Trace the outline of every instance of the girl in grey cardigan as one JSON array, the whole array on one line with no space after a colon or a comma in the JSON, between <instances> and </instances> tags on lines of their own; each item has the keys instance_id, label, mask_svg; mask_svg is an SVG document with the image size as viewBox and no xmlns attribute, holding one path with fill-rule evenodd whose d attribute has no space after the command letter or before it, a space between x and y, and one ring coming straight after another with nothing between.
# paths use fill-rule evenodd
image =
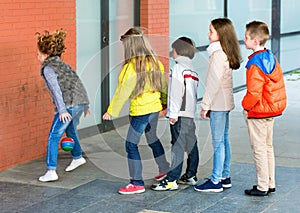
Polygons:
<instances>
[{"instance_id":1,"label":"girl in grey cardigan","mask_svg":"<svg viewBox=\"0 0 300 213\"><path fill-rule=\"evenodd\" d=\"M38 40L37 44L38 48L38 59L41 63L41 75L50 93L53 102L55 106L54 117L48 138L47 154L46 158L47 168L47 172L39 178L39 181L44 182L59 180L56 172L58 152L58 145L61 138L64 133L69 137L73 139L75 144L73 149L71 152L73 159L69 166L64 170L68 172L75 169L87 161L82 157L82 152L78 135L76 129L82 114L86 115L89 114L89 102L86 90L81 81L73 69L59 58L65 49L64 40L67 34L63 31L56 31L50 34L47 30L42 34L38 34Z\"/></svg>"}]
</instances>

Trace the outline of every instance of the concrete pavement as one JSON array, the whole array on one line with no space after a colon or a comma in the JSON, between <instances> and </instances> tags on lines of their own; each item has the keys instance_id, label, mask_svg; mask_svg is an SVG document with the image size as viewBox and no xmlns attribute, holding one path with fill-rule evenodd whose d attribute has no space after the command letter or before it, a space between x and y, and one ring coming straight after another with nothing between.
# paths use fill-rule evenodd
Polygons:
<instances>
[{"instance_id":1,"label":"concrete pavement","mask_svg":"<svg viewBox=\"0 0 300 213\"><path fill-rule=\"evenodd\" d=\"M45 158L40 159L0 172L0 212L113 212L221 212L299 212L298 204L300 195L300 141L299 137L300 109L300 85L299 74L285 75L288 100L288 106L283 115L275 120L274 135L274 143L276 159L276 193L266 197L250 197L244 195L244 189L251 187L256 183L256 176L252 158L252 153L249 143L247 128L243 119L240 103L245 91L235 93L236 108L231 113L230 133L232 152L232 188L220 193L205 193L195 192L192 187L180 185L180 189L176 191L156 192L149 189L153 182L152 178L158 173L151 151L143 139L140 145L140 149L143 162L143 173L147 189L145 193L136 195L121 195L117 193L118 189L126 185L129 179L124 142L128 126L126 125L115 130L82 139L82 145L87 163L72 172L65 172L64 170L71 160L69 153L63 151L59 151L58 169L59 181L48 183L38 182L37 178L45 173ZM210 175L212 166L212 150L209 126L209 122L198 117L196 119L199 150L201 159L198 172L199 183L203 182ZM165 148L169 162L170 160L170 135L167 119L160 119L158 133Z\"/></svg>"}]
</instances>

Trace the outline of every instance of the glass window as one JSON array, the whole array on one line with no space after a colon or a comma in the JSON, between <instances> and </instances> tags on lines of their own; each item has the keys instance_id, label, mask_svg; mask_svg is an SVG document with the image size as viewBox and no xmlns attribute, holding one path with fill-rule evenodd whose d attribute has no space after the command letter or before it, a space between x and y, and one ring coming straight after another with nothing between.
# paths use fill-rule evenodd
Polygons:
<instances>
[{"instance_id":1,"label":"glass window","mask_svg":"<svg viewBox=\"0 0 300 213\"><path fill-rule=\"evenodd\" d=\"M177 0L171 0L170 3L170 42L172 43L179 37L183 36L187 36L191 38L195 41L196 46L208 45L209 42L207 37L209 25L210 21L215 18L223 16L223 0L191 0L187 1Z\"/></svg>"},{"instance_id":2,"label":"glass window","mask_svg":"<svg viewBox=\"0 0 300 213\"><path fill-rule=\"evenodd\" d=\"M228 1L228 16L232 21L235 27L238 37L239 40L242 40L244 37L245 29L245 25L249 22L255 20L257 20L265 22L269 27L271 30L272 10L272 0L250 0L246 1L236 0L232 0Z\"/></svg>"},{"instance_id":3,"label":"glass window","mask_svg":"<svg viewBox=\"0 0 300 213\"><path fill-rule=\"evenodd\" d=\"M197 93L198 99L203 97L204 92L205 88L205 82L206 74L208 63L208 55L206 51L202 51L196 53L194 58L193 61L194 66L199 76L198 92Z\"/></svg>"},{"instance_id":4,"label":"glass window","mask_svg":"<svg viewBox=\"0 0 300 213\"><path fill-rule=\"evenodd\" d=\"M89 96L90 102L91 115L82 120L79 126L81 128L92 126L101 123L101 99L100 95L101 75L100 71L101 69L100 46L100 28L101 24L100 19L100 1L96 0L92 0L86 1L77 0L76 3L76 22L77 38L76 42L77 48L77 71L83 82L87 90Z\"/></svg>"},{"instance_id":5,"label":"glass window","mask_svg":"<svg viewBox=\"0 0 300 213\"><path fill-rule=\"evenodd\" d=\"M280 62L283 72L292 71L290 70L298 69L299 67L299 63L298 59L300 54L300 35L296 35L298 36L293 36L281 38L281 45L280 58L281 58Z\"/></svg>"},{"instance_id":6,"label":"glass window","mask_svg":"<svg viewBox=\"0 0 300 213\"><path fill-rule=\"evenodd\" d=\"M281 33L287 33L296 31L300 31L300 27L298 19L300 5L300 1L296 0L285 0L283 1L285 2L281 1Z\"/></svg>"},{"instance_id":7,"label":"glass window","mask_svg":"<svg viewBox=\"0 0 300 213\"><path fill-rule=\"evenodd\" d=\"M173 0L170 3L170 46L178 37L185 36L189 37L194 40L197 47L209 45L208 35L209 25L210 21L215 18L223 17L224 5L223 0L191 0L187 1ZM200 79L198 90L198 98L203 97L205 76L208 60L208 56L205 50L202 52L197 52L193 60L195 68L199 75ZM172 68L174 64L174 60L170 60L170 68Z\"/></svg>"},{"instance_id":8,"label":"glass window","mask_svg":"<svg viewBox=\"0 0 300 213\"><path fill-rule=\"evenodd\" d=\"M128 29L134 27L134 0L128 0L125 5L123 0L113 0L109 1L109 5L110 9L109 14L109 31L110 29L109 38L109 49L110 55L109 53L110 66L109 70L110 76L110 100L111 100L115 92L118 82L118 77L124 63L124 54L122 42L120 40L120 36L124 34ZM128 115L128 102L123 108L120 114L122 116Z\"/></svg>"},{"instance_id":9,"label":"glass window","mask_svg":"<svg viewBox=\"0 0 300 213\"><path fill-rule=\"evenodd\" d=\"M91 116L87 116L80 124L79 128L97 125L97 124L101 123L101 64L101 1L97 0L92 0L86 1L76 0L77 11L77 69L79 74L87 89L90 100ZM111 99L115 91L117 85L119 73L123 64L123 48L119 38L123 33L131 27L133 27L134 16L133 9L133 0L129 1L125 4L120 0L113 0L109 2L110 11L109 9L109 49L110 54L109 58L110 69L109 67L110 79L110 99Z\"/></svg>"}]
</instances>

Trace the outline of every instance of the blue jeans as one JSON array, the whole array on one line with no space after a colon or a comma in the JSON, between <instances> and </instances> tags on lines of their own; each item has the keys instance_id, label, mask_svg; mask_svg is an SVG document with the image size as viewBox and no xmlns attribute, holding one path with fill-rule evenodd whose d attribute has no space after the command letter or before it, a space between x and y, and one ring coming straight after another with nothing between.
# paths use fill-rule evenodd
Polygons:
<instances>
[{"instance_id":1,"label":"blue jeans","mask_svg":"<svg viewBox=\"0 0 300 213\"><path fill-rule=\"evenodd\" d=\"M230 177L230 171L231 151L229 137L229 111L211 111L210 114L210 124L212 136L212 143L214 151L213 164L212 174L211 179L212 181L217 182L221 181L222 178L225 178Z\"/></svg>"},{"instance_id":2,"label":"blue jeans","mask_svg":"<svg viewBox=\"0 0 300 213\"><path fill-rule=\"evenodd\" d=\"M164 149L161 143L156 134L158 118L158 112L154 113L139 116L130 116L130 125L127 136L126 141L126 149L129 169L130 179L130 183L137 185L144 186L144 182L142 176L142 164L141 159L138 148L138 145L143 132L145 132L146 140L148 144L152 150L155 160L159 168L159 172L163 173L167 172L169 168L169 164L166 159Z\"/></svg>"},{"instance_id":3,"label":"blue jeans","mask_svg":"<svg viewBox=\"0 0 300 213\"><path fill-rule=\"evenodd\" d=\"M76 129L79 123L79 120L84 110L84 105L77 105L68 109L67 108L68 113L72 116L72 120L68 122L64 123L63 122L59 120L59 113L55 114L50 131L48 138L48 143L46 161L48 170L56 170L57 164L58 152L58 148L59 142L63 134L66 132L66 136L71 138L74 140L75 144L74 148L71 152L73 159L78 159L82 157L82 150L80 144L80 140Z\"/></svg>"},{"instance_id":4,"label":"blue jeans","mask_svg":"<svg viewBox=\"0 0 300 213\"><path fill-rule=\"evenodd\" d=\"M184 154L185 150L188 153L187 166L185 174L188 178L196 176L198 166L199 162L199 155L197 143L197 139L195 133L196 125L195 127L194 118L179 117L177 122L173 125L170 125L170 129L172 138L171 142L172 146L171 151L171 157L172 161L171 164L171 168L167 175L167 179L170 181L174 181L179 179L181 174L183 165L184 158Z\"/></svg>"}]
</instances>

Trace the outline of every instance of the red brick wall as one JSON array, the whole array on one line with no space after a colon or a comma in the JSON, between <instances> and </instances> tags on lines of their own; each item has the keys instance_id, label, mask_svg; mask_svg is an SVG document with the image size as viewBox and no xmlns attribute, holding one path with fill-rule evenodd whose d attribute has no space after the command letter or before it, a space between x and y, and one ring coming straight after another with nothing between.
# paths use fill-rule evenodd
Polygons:
<instances>
[{"instance_id":1,"label":"red brick wall","mask_svg":"<svg viewBox=\"0 0 300 213\"><path fill-rule=\"evenodd\" d=\"M34 34L45 30L52 31L62 28L67 31L66 45L67 49L63 58L68 63L75 68L76 62L76 0L62 0L58 1L48 0L38 1L16 0L0 1L1 14L0 19L0 171L16 165L30 161L41 157L45 155L47 142L47 138L53 115L53 106L48 93L40 76L39 71L40 66L36 56L36 38Z\"/></svg>"},{"instance_id":2,"label":"red brick wall","mask_svg":"<svg viewBox=\"0 0 300 213\"><path fill-rule=\"evenodd\" d=\"M140 19L141 27L146 28L147 32L146 33L151 35L156 38L153 39L154 42L151 43L154 50L157 54L163 63L165 67L165 71L169 71L169 53L170 49L169 44L169 0L141 0L141 6L140 11L141 15Z\"/></svg>"}]
</instances>

